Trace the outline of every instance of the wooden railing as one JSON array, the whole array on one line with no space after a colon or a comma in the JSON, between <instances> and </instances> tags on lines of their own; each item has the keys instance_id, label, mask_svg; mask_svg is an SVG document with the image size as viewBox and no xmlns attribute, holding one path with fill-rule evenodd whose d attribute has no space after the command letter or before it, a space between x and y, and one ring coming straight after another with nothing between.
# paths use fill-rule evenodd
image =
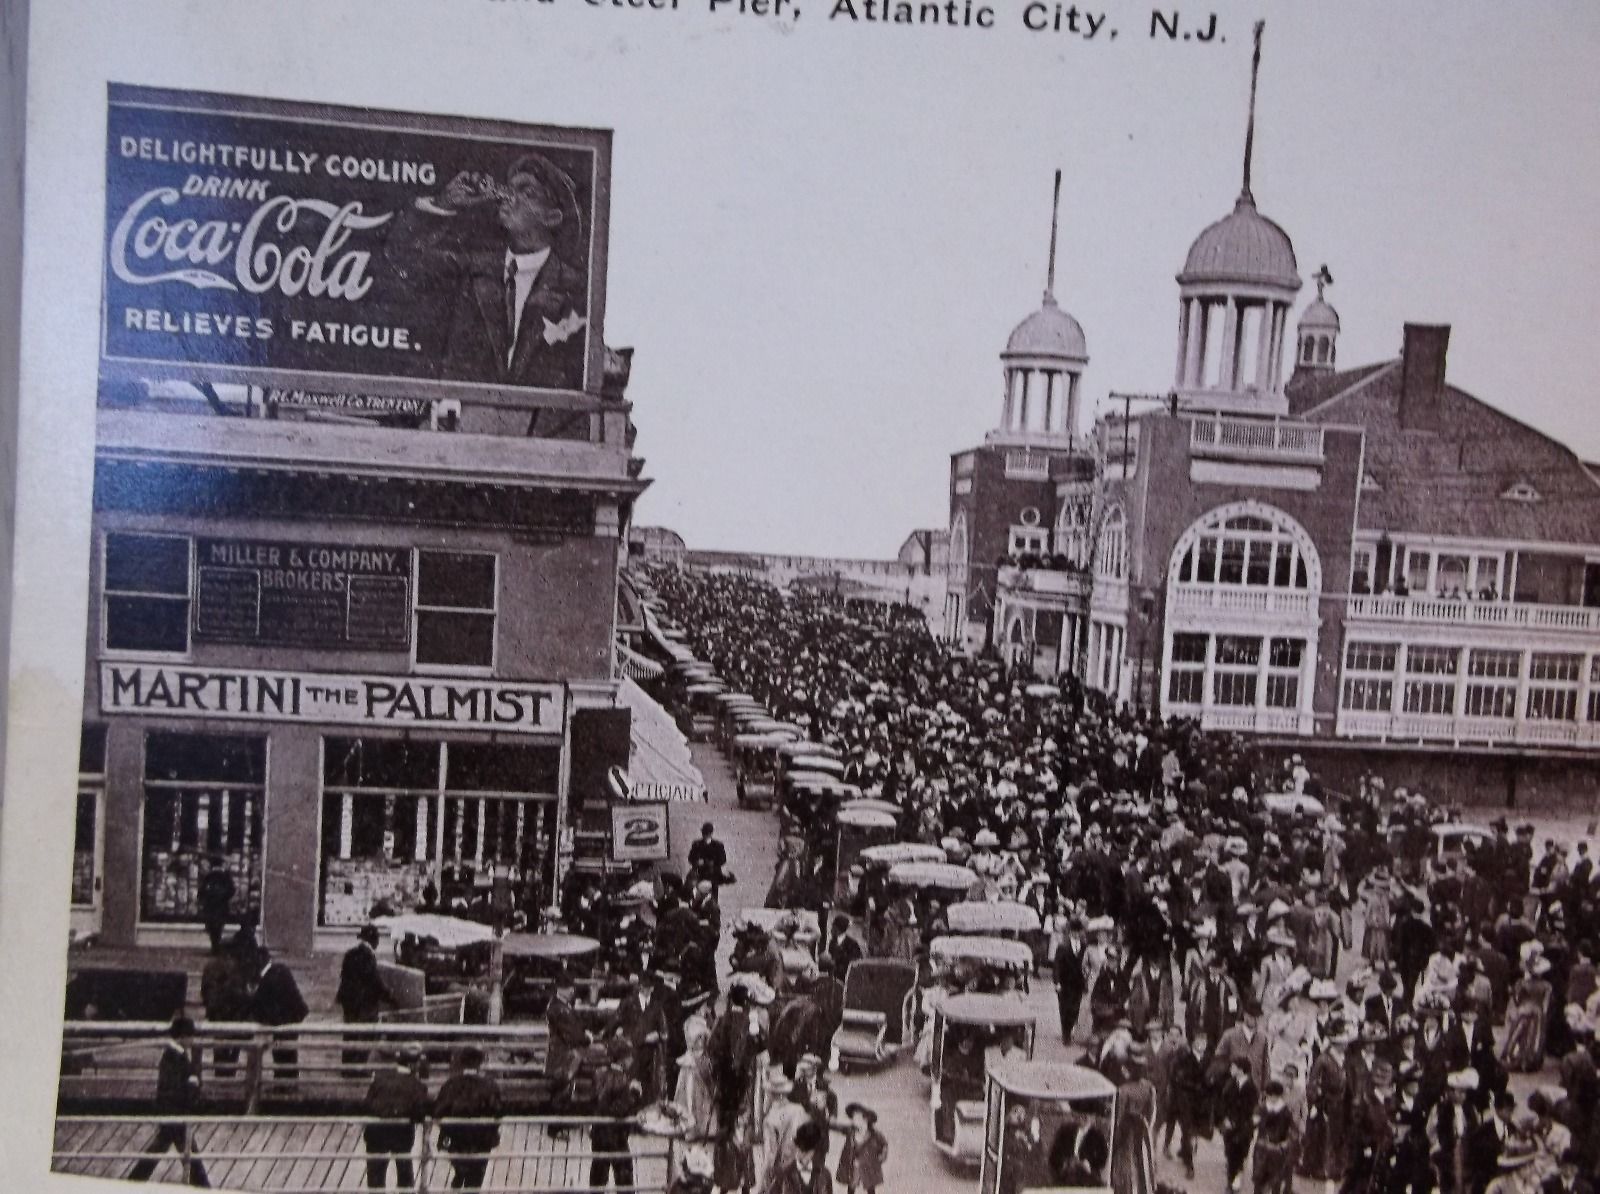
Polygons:
<instances>
[{"instance_id":1,"label":"wooden railing","mask_svg":"<svg viewBox=\"0 0 1600 1194\"><path fill-rule=\"evenodd\" d=\"M202 1166L212 1187L303 1194L366 1189L368 1160L407 1162L413 1171L416 1194L451 1189L456 1159L475 1159L440 1146L437 1118L423 1119L405 1151L368 1153L363 1130L377 1121L360 1117L325 1118L198 1116L182 1119L148 1116L57 1116L52 1154L53 1171L104 1178L123 1178L148 1157L152 1179L182 1184L193 1163ZM618 1176L616 1190L633 1194L658 1194L669 1189L676 1166L676 1147L671 1140L633 1133L625 1151L596 1149L590 1129L619 1121L580 1117L506 1117L495 1121L501 1140L484 1160L483 1194L555 1194L589 1187L594 1162L623 1163L632 1167L631 1185ZM163 1128L173 1142L158 1154L153 1148Z\"/></svg>"},{"instance_id":2,"label":"wooden railing","mask_svg":"<svg viewBox=\"0 0 1600 1194\"><path fill-rule=\"evenodd\" d=\"M210 1021L198 1024L193 1044L200 1057L202 1084L212 1105L252 1112L263 1107L321 1105L360 1106L375 1067L389 1063L395 1049L413 1045L423 1053L423 1074L432 1089L447 1073L454 1057L469 1044L484 1052L484 1071L494 1076L512 1105L542 1105L551 1088L544 1071L548 1036L545 1025L381 1024L304 1023L278 1028L253 1024ZM154 1096L159 1058L168 1037L168 1024L155 1022L71 1021L64 1026L60 1088L61 1105L71 1108L99 1107L127 1102L146 1103Z\"/></svg>"}]
</instances>

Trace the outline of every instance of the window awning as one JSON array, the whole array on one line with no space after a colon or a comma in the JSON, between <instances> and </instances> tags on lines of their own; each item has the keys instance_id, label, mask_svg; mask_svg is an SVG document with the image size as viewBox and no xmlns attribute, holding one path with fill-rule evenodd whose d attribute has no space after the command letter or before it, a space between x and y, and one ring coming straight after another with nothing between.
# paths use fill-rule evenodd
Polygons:
<instances>
[{"instance_id":1,"label":"window awning","mask_svg":"<svg viewBox=\"0 0 1600 1194\"><path fill-rule=\"evenodd\" d=\"M618 701L631 711L631 745L628 775L631 798L643 801L702 801L706 799L705 781L692 758L687 740L670 715L630 678L623 678L619 687Z\"/></svg>"}]
</instances>

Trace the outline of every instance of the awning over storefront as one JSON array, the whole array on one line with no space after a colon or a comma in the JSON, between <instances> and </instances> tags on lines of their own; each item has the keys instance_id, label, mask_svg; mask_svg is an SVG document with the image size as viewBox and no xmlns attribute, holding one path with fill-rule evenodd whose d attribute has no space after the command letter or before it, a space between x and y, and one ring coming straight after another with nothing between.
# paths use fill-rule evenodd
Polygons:
<instances>
[{"instance_id":1,"label":"awning over storefront","mask_svg":"<svg viewBox=\"0 0 1600 1194\"><path fill-rule=\"evenodd\" d=\"M628 777L631 796L637 800L705 800L705 781L692 759L687 741L669 714L630 678L623 678L619 690L619 702L632 712L630 759Z\"/></svg>"},{"instance_id":2,"label":"awning over storefront","mask_svg":"<svg viewBox=\"0 0 1600 1194\"><path fill-rule=\"evenodd\" d=\"M619 642L617 646L617 663L620 676L635 681L647 681L659 678L666 671L662 666Z\"/></svg>"}]
</instances>

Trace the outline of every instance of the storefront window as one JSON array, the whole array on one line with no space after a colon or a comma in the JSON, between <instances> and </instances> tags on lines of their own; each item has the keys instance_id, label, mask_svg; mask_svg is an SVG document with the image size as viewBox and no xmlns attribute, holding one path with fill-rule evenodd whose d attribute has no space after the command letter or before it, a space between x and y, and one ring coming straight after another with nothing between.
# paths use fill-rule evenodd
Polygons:
<instances>
[{"instance_id":1,"label":"storefront window","mask_svg":"<svg viewBox=\"0 0 1600 1194\"><path fill-rule=\"evenodd\" d=\"M1217 637L1215 649L1215 672L1213 682L1213 700L1217 705L1254 707L1257 702L1258 669L1263 640L1250 636L1222 635Z\"/></svg>"},{"instance_id":2,"label":"storefront window","mask_svg":"<svg viewBox=\"0 0 1600 1194\"><path fill-rule=\"evenodd\" d=\"M1516 650L1474 649L1468 653L1468 674L1470 678L1465 691L1465 715L1501 719L1510 719L1516 717L1517 699L1517 682L1521 668L1522 653Z\"/></svg>"},{"instance_id":3,"label":"storefront window","mask_svg":"<svg viewBox=\"0 0 1600 1194\"><path fill-rule=\"evenodd\" d=\"M151 732L145 737L144 804L141 870L141 918L147 923L194 923L199 921L198 891L201 878L212 866L220 866L233 875L235 890L230 911L233 918L259 914L261 893L262 808L265 796L267 742L264 738Z\"/></svg>"},{"instance_id":4,"label":"storefront window","mask_svg":"<svg viewBox=\"0 0 1600 1194\"><path fill-rule=\"evenodd\" d=\"M473 915L488 912L498 899L507 915L533 915L553 862L559 751L556 747L330 738L324 740L319 924L330 927L358 925L376 915L432 907Z\"/></svg>"},{"instance_id":5,"label":"storefront window","mask_svg":"<svg viewBox=\"0 0 1600 1194\"><path fill-rule=\"evenodd\" d=\"M104 637L108 650L183 653L189 648L190 580L190 541L186 538L158 535L108 533L105 540L104 611Z\"/></svg>"},{"instance_id":6,"label":"storefront window","mask_svg":"<svg viewBox=\"0 0 1600 1194\"><path fill-rule=\"evenodd\" d=\"M1455 711L1455 678L1459 668L1461 651L1455 647L1411 646L1406 649L1406 671L1408 675L1404 690L1404 712L1429 715L1453 715ZM1445 677L1436 680L1428 677Z\"/></svg>"},{"instance_id":7,"label":"storefront window","mask_svg":"<svg viewBox=\"0 0 1600 1194\"><path fill-rule=\"evenodd\" d=\"M1583 656L1576 654L1535 652L1530 656L1527 718L1531 720L1549 720L1572 721L1576 719Z\"/></svg>"},{"instance_id":8,"label":"storefront window","mask_svg":"<svg viewBox=\"0 0 1600 1194\"><path fill-rule=\"evenodd\" d=\"M1353 641L1347 644L1345 656L1345 675L1340 707L1353 712L1390 712L1393 702L1393 675L1399 651L1399 644L1362 641Z\"/></svg>"},{"instance_id":9,"label":"storefront window","mask_svg":"<svg viewBox=\"0 0 1600 1194\"><path fill-rule=\"evenodd\" d=\"M428 665L491 668L494 660L497 599L497 557L491 554L418 550L417 558L415 662Z\"/></svg>"}]
</instances>

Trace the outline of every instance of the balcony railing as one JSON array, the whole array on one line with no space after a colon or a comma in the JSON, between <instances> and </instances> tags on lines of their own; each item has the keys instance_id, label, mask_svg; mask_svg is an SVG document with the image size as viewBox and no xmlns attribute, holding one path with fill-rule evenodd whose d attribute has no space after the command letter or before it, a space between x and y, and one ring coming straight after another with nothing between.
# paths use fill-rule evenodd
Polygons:
<instances>
[{"instance_id":1,"label":"balcony railing","mask_svg":"<svg viewBox=\"0 0 1600 1194\"><path fill-rule=\"evenodd\" d=\"M1341 710L1337 717L1336 732L1339 737L1377 739L1400 742L1511 744L1537 746L1600 747L1600 722L1549 720L1529 720L1376 712L1360 712Z\"/></svg>"},{"instance_id":2,"label":"balcony railing","mask_svg":"<svg viewBox=\"0 0 1600 1194\"><path fill-rule=\"evenodd\" d=\"M1004 472L1007 479L1048 480L1050 475L1050 466L1051 456L1047 453L1034 451L1029 449L1007 450L1004 459Z\"/></svg>"},{"instance_id":3,"label":"balcony railing","mask_svg":"<svg viewBox=\"0 0 1600 1194\"><path fill-rule=\"evenodd\" d=\"M1236 458L1256 458L1302 462L1320 462L1323 457L1323 428L1306 424L1218 417L1198 417L1191 422L1191 451L1194 455Z\"/></svg>"},{"instance_id":4,"label":"balcony railing","mask_svg":"<svg viewBox=\"0 0 1600 1194\"><path fill-rule=\"evenodd\" d=\"M1277 709L1215 706L1207 707L1169 704L1164 711L1169 717L1198 718L1204 730L1219 732L1300 735L1311 733L1313 720L1311 713L1293 709Z\"/></svg>"},{"instance_id":5,"label":"balcony railing","mask_svg":"<svg viewBox=\"0 0 1600 1194\"><path fill-rule=\"evenodd\" d=\"M999 569L998 580L1000 589L1009 593L1034 593L1053 596L1083 598L1090 591L1090 579L1085 572L1042 568L1026 568L1007 565Z\"/></svg>"},{"instance_id":6,"label":"balcony railing","mask_svg":"<svg viewBox=\"0 0 1600 1194\"><path fill-rule=\"evenodd\" d=\"M1494 627L1600 633L1600 608L1485 601L1472 601L1389 595L1356 595L1347 600L1347 620L1358 620Z\"/></svg>"},{"instance_id":7,"label":"balcony railing","mask_svg":"<svg viewBox=\"0 0 1600 1194\"><path fill-rule=\"evenodd\" d=\"M1312 595L1306 590L1180 584L1171 589L1173 609L1180 612L1198 612L1211 611L1229 614L1271 614L1303 618L1312 616L1315 611Z\"/></svg>"}]
</instances>

